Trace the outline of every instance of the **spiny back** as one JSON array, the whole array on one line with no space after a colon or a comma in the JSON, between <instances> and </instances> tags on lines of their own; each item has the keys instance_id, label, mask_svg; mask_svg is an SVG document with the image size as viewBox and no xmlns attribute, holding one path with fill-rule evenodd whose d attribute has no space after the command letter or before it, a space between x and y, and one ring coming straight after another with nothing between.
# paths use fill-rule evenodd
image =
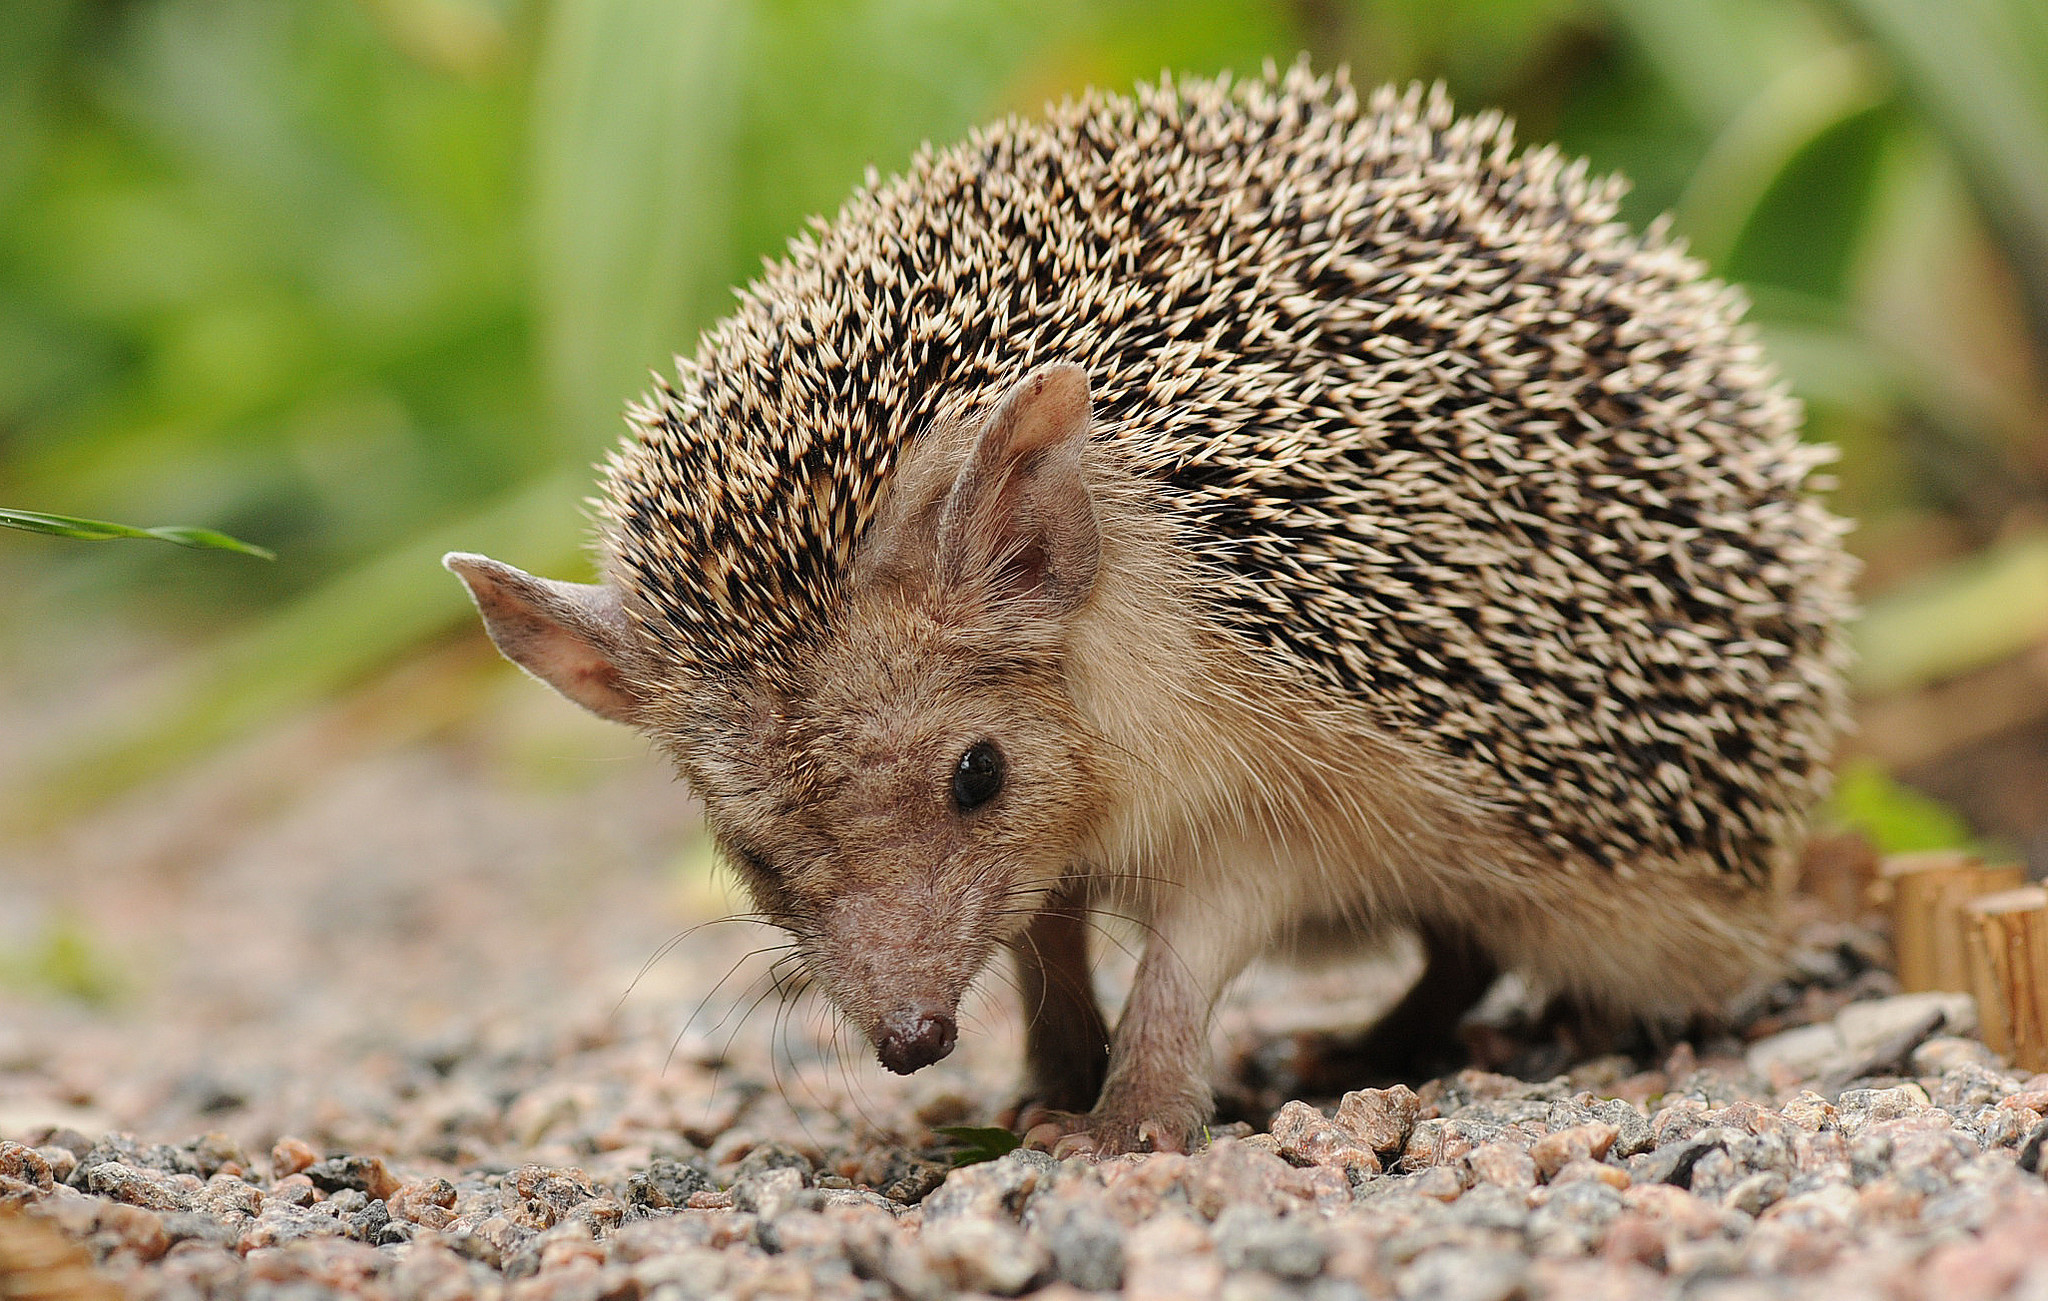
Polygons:
<instances>
[{"instance_id":1,"label":"spiny back","mask_svg":"<svg viewBox=\"0 0 2048 1301\"><path fill-rule=\"evenodd\" d=\"M908 440L1048 361L1078 362L1094 386L1097 430L1185 523L1214 579L1218 620L1282 668L1353 693L1394 735L1429 741L1566 860L1626 870L1645 853L1694 868L1762 875L1817 790L1838 725L1846 574L1835 522L1801 492L1816 455L1795 442L1796 415L1738 322L1740 302L1654 232L1638 238L1613 220L1618 189L1545 149L1514 156L1508 125L1492 113L1456 122L1442 94L1380 92L1362 109L1348 85L1297 68L1252 81L1173 84L1061 106L1044 123L1002 122L855 196L742 295L740 306L632 417L638 435L613 458L603 516L610 572L679 677L772 674L826 627L848 561Z\"/></svg>"}]
</instances>

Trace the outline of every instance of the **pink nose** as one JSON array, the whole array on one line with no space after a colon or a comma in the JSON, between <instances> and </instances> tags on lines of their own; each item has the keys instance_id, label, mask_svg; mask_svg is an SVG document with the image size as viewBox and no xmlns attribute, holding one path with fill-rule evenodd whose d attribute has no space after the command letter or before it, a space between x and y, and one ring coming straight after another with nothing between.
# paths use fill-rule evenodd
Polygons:
<instances>
[{"instance_id":1,"label":"pink nose","mask_svg":"<svg viewBox=\"0 0 2048 1301\"><path fill-rule=\"evenodd\" d=\"M897 1074L909 1074L942 1059L950 1053L956 1043L957 1031L953 1017L946 1013L913 1008L896 1010L883 1018L876 1037L878 1057L886 1068Z\"/></svg>"}]
</instances>

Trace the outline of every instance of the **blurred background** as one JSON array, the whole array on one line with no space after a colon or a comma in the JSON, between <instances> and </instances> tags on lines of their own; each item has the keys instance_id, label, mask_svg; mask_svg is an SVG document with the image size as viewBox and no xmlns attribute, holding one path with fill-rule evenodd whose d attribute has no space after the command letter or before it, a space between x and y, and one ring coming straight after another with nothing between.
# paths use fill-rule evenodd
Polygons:
<instances>
[{"instance_id":1,"label":"blurred background","mask_svg":"<svg viewBox=\"0 0 2048 1301\"><path fill-rule=\"evenodd\" d=\"M1833 500L1863 561L1859 733L1833 817L1894 850L1971 843L2048 868L2048 5L2039 0L883 0L294 0L5 0L0 5L0 505L149 524L206 524L275 549L279 560L0 533L0 873L17 881L0 921L0 975L94 998L137 964L64 901L96 862L176 877L239 821L276 814L359 758L425 745L483 754L526 798L647 780L640 748L518 680L489 653L440 552L473 548L551 576L580 577L591 464L621 432L620 410L812 213L830 213L868 169L897 170L917 146L1093 86L1310 58L1363 84L1441 78L1464 109L1505 108L1529 142L1551 141L1633 181L1625 212L1638 225L1666 213L1700 258L1747 289L1769 348L1808 408L1810 437L1841 447Z\"/></svg>"}]
</instances>

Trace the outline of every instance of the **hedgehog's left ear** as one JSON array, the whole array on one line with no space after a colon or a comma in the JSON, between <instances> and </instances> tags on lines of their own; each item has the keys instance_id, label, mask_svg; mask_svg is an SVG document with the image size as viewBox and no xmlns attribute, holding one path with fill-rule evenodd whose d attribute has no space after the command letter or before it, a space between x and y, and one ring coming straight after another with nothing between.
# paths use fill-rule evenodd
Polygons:
<instances>
[{"instance_id":1,"label":"hedgehog's left ear","mask_svg":"<svg viewBox=\"0 0 2048 1301\"><path fill-rule=\"evenodd\" d=\"M613 721L631 723L640 710L627 669L635 657L634 641L615 592L604 584L577 584L539 578L481 555L450 552L442 562L465 583L482 617L491 640L507 658L575 703Z\"/></svg>"},{"instance_id":2,"label":"hedgehog's left ear","mask_svg":"<svg viewBox=\"0 0 2048 1301\"><path fill-rule=\"evenodd\" d=\"M1041 366L1010 389L976 436L966 461L940 504L934 548L941 577L954 582L991 585L999 595L1041 598L1063 613L1081 604L1092 588L1100 558L1100 533L1096 510L1083 473L1083 452L1092 417L1086 372L1073 364Z\"/></svg>"}]
</instances>

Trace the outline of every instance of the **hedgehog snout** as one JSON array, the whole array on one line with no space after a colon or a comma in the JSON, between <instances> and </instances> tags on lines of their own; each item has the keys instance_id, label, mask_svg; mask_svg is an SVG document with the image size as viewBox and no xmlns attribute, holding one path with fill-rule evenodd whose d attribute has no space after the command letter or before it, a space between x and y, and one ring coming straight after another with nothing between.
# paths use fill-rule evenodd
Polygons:
<instances>
[{"instance_id":1,"label":"hedgehog snout","mask_svg":"<svg viewBox=\"0 0 2048 1301\"><path fill-rule=\"evenodd\" d=\"M957 1039L957 1025L951 1012L914 1005L896 1009L883 1017L874 1037L879 1061L895 1074L909 1074L944 1058L953 1050Z\"/></svg>"}]
</instances>

